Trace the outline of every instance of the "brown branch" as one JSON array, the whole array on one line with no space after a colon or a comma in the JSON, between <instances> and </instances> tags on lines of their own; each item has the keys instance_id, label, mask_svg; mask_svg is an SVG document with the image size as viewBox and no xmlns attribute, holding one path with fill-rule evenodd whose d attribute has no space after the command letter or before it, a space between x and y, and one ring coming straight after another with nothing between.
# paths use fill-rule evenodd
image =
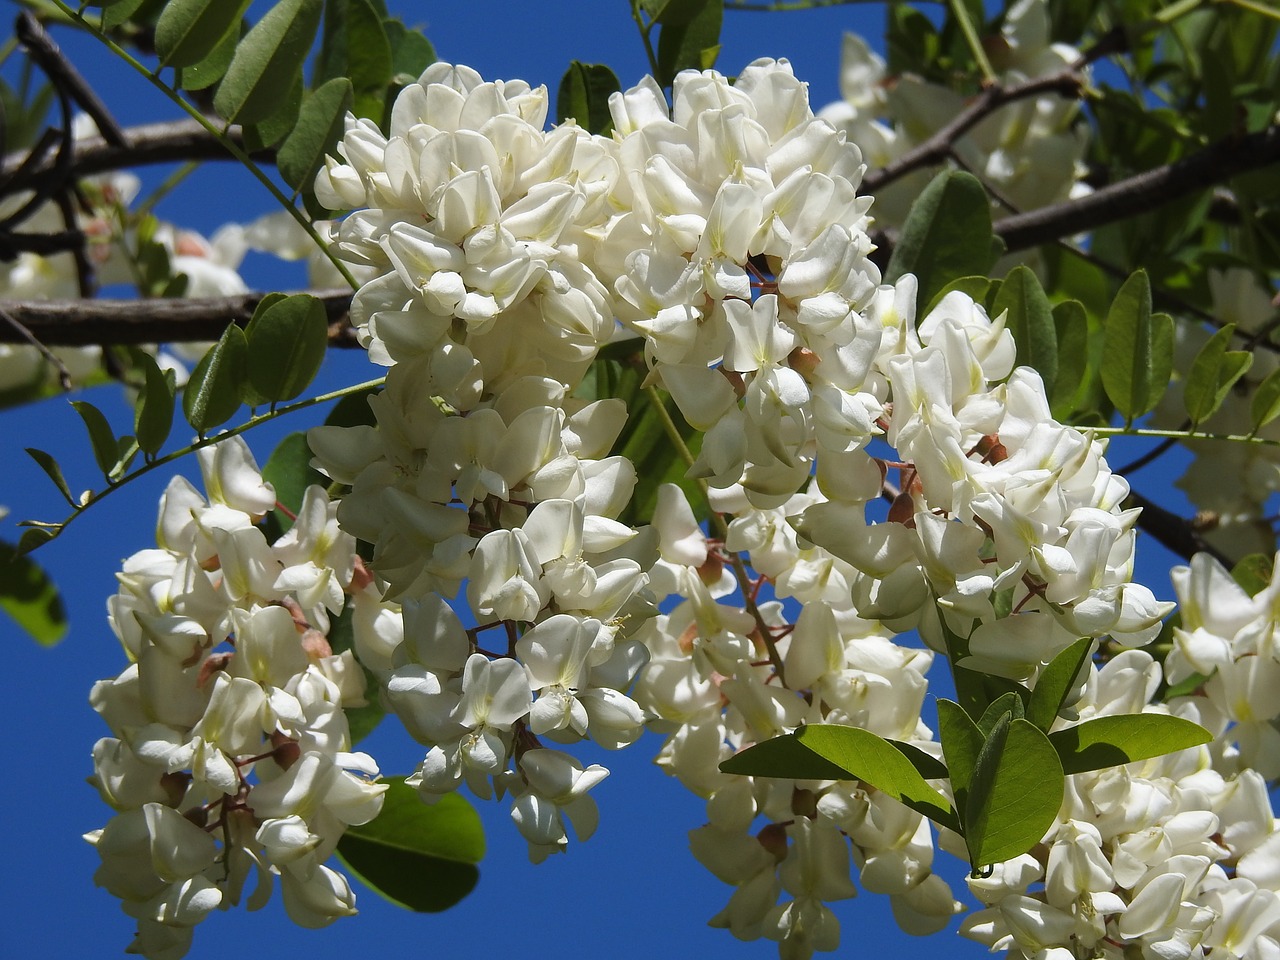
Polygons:
<instances>
[{"instance_id":1,"label":"brown branch","mask_svg":"<svg viewBox=\"0 0 1280 960\"><path fill-rule=\"evenodd\" d=\"M1192 522L1152 502L1135 491L1131 491L1125 502L1126 507L1142 507L1142 512L1138 519L1138 527L1171 551L1187 561L1197 552L1209 553L1229 570L1235 562L1205 541Z\"/></svg>"},{"instance_id":2,"label":"brown branch","mask_svg":"<svg viewBox=\"0 0 1280 960\"><path fill-rule=\"evenodd\" d=\"M940 163L950 157L957 140L984 119L1006 104L1045 93L1057 93L1065 98L1074 99L1080 95L1082 80L1074 64L1071 68L1011 85L996 84L981 91L961 113L927 139L884 167L865 174L862 183L862 191L871 194L914 170Z\"/></svg>"},{"instance_id":3,"label":"brown branch","mask_svg":"<svg viewBox=\"0 0 1280 960\"><path fill-rule=\"evenodd\" d=\"M115 145L100 136L75 141L71 167L71 176L80 177L137 166L193 160L230 160L234 158L217 138L192 119L128 127L122 131L122 145ZM0 196L7 195L18 189L38 189L49 181L59 181L63 175L52 158L46 157L17 176L28 156L24 152L6 156L0 169ZM243 146L242 130L233 126L226 135L238 145ZM252 159L274 161L275 152L268 150L251 154Z\"/></svg>"},{"instance_id":4,"label":"brown branch","mask_svg":"<svg viewBox=\"0 0 1280 960\"><path fill-rule=\"evenodd\" d=\"M1280 125L1273 125L1264 130L1250 134L1225 138L1196 153L1168 165L1148 170L1101 188L1086 196L1000 219L993 224L993 231L1003 239L1008 251L1026 249L1156 209L1164 204L1228 180L1236 175L1280 163Z\"/></svg>"},{"instance_id":5,"label":"brown branch","mask_svg":"<svg viewBox=\"0 0 1280 960\"><path fill-rule=\"evenodd\" d=\"M229 322L247 323L264 294L252 293L218 298L115 300L111 299L23 301L0 299L0 310L9 315L39 341L49 346L74 346L96 344L131 344L217 340ZM349 347L357 345L348 321L352 292L347 289L309 291L323 302L330 322L330 346ZM28 342L9 325L0 325L0 342Z\"/></svg>"}]
</instances>

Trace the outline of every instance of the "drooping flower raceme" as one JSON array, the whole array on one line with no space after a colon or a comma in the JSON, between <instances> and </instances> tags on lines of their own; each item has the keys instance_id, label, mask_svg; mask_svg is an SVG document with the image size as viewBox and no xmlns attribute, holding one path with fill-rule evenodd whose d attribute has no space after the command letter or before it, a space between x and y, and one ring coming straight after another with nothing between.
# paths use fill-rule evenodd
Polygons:
<instances>
[{"instance_id":1,"label":"drooping flower raceme","mask_svg":"<svg viewBox=\"0 0 1280 960\"><path fill-rule=\"evenodd\" d=\"M353 751L345 710L364 703L364 676L350 651L334 652L327 637L336 616L383 603L358 576L354 541L336 527L335 508L320 487L308 488L293 527L271 544L258 521L276 506L275 491L263 480L244 442L236 436L200 452L208 501L185 478L174 478L162 499L155 547L125 560L118 593L109 602L109 619L131 662L124 673L95 685L90 701L113 731L94 746L94 785L117 813L104 828L88 835L103 860L94 881L121 899L124 910L139 922L134 950L153 957L181 957L189 947L193 927L212 910L237 904L252 877L251 908L266 903L278 875L286 909L299 925L320 927L354 911L354 897L345 877L325 864L348 825L366 823L379 813L383 790L373 758ZM379 633L368 611L353 618L355 632Z\"/></svg>"}]
</instances>

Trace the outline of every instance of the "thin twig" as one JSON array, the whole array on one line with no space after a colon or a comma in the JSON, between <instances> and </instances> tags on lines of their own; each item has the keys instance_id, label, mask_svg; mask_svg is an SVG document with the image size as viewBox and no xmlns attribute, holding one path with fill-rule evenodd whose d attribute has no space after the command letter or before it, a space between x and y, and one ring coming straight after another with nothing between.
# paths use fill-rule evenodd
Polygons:
<instances>
[{"instance_id":1,"label":"thin twig","mask_svg":"<svg viewBox=\"0 0 1280 960\"><path fill-rule=\"evenodd\" d=\"M102 101L65 56L33 14L23 9L18 15L15 24L15 35L58 90L65 90L92 119L105 140L120 145L124 140L119 126Z\"/></svg>"}]
</instances>

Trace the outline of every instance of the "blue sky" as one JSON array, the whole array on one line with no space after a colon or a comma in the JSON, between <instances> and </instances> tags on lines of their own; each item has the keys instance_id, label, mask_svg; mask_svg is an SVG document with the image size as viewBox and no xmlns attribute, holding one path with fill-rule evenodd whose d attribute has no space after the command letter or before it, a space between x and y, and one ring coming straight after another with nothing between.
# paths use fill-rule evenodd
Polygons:
<instances>
[{"instance_id":1,"label":"blue sky","mask_svg":"<svg viewBox=\"0 0 1280 960\"><path fill-rule=\"evenodd\" d=\"M359 915L317 933L292 926L277 899L257 915L239 909L213 915L197 932L192 958L250 954L266 949L304 953L314 960L396 948L455 958L515 949L562 956L760 958L777 956L772 942L741 943L705 924L732 892L692 860L685 835L704 821L702 803L650 764L659 742L650 737L618 755L578 750L584 760L604 762L613 773L595 792L603 817L596 837L537 867L531 866L504 804L478 804L490 837L478 889L454 911L414 916L362 891ZM11 770L0 796L5 869L0 872L0 902L5 906L0 948L8 956L115 956L131 938L132 923L91 879L98 857L79 835L103 825L110 813L84 780L91 772L90 749L107 730L86 703L91 682L120 672L124 658L105 621L105 601L115 588L113 574L125 557L154 543L155 508L168 474L132 483L78 520L61 539L37 554L65 593L73 630L59 647L45 651L0 622L7 664L0 676L0 728L9 731ZM570 59L609 63L627 87L641 77L647 66L625 0L525 4L472 0L461 13L458 4L390 2L409 23L423 23L441 58L473 66L488 78L521 78L554 89ZM883 22L881 5L857 5L787 14L727 13L719 66L730 73L759 56L787 57L810 86L815 108L835 99L841 30L854 29L878 44ZM0 498L12 511L0 536L16 540L15 519L62 517L61 500L21 450L36 445L56 453L76 490L97 477L78 419L62 399L0 413L0 458L8 469ZM272 208L266 192L233 165L211 165L159 207L162 218L209 234L229 217L245 223ZM979 957L983 949L948 932L920 941L898 932L884 898L865 894L835 907L844 928L843 950L916 957L946 955ZM56 38L126 125L172 117L172 107L137 76L85 38L63 30ZM389 722L365 744L389 774L411 772L422 752ZM377 375L360 354L333 355L315 389L324 390ZM300 276L279 272L277 260L251 257L244 270L251 285L263 288L297 286ZM255 431L249 438L261 462L283 434L315 423L304 414ZM103 387L90 396L118 424L131 417L118 389ZM1162 599L1170 593L1162 570L1148 578ZM959 885L962 867L945 857L946 877ZM1148 549L1149 571L1169 562ZM145 174L155 184L165 170Z\"/></svg>"}]
</instances>

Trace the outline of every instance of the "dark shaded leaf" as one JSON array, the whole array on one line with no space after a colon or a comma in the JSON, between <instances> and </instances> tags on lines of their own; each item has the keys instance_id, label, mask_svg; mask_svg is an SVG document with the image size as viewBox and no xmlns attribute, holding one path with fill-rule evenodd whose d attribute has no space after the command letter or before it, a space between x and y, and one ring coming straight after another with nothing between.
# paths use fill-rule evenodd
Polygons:
<instances>
[{"instance_id":1,"label":"dark shaded leaf","mask_svg":"<svg viewBox=\"0 0 1280 960\"><path fill-rule=\"evenodd\" d=\"M161 66L185 67L194 65L205 59L232 31L238 35L240 21L252 0L170 0L164 7L156 23L155 32L155 45Z\"/></svg>"},{"instance_id":2,"label":"dark shaded leaf","mask_svg":"<svg viewBox=\"0 0 1280 960\"><path fill-rule=\"evenodd\" d=\"M86 401L71 401L71 404L83 421L89 436L96 462L106 478L111 474L119 459L119 446L114 433L105 416L94 406Z\"/></svg>"},{"instance_id":3,"label":"dark shaded leaf","mask_svg":"<svg viewBox=\"0 0 1280 960\"><path fill-rule=\"evenodd\" d=\"M154 359L147 352L139 350L135 356L135 363L142 366L145 378L136 403L134 423L138 445L147 456L154 456L163 446L171 431L176 392L176 377L173 371L161 371Z\"/></svg>"},{"instance_id":4,"label":"dark shaded leaf","mask_svg":"<svg viewBox=\"0 0 1280 960\"><path fill-rule=\"evenodd\" d=\"M723 16L722 0L670 0L655 17L661 26L657 48L658 70L656 78L661 86L668 87L676 75L684 69L704 70L713 66L719 50L719 39Z\"/></svg>"},{"instance_id":5,"label":"dark shaded leaf","mask_svg":"<svg viewBox=\"0 0 1280 960\"><path fill-rule=\"evenodd\" d=\"M272 484L276 494L277 502L295 516L300 508L306 488L312 485L327 486L328 479L310 466L313 455L307 443L305 432L294 432L284 437L269 457L262 471L263 479ZM277 507L268 516L276 521L276 528L269 532L268 539L272 540L292 527L293 520Z\"/></svg>"},{"instance_id":6,"label":"dark shaded leaf","mask_svg":"<svg viewBox=\"0 0 1280 960\"><path fill-rule=\"evenodd\" d=\"M612 120L608 105L609 95L622 89L619 80L609 67L601 64L584 64L574 59L562 78L557 95L557 115L561 120L574 119L580 127L594 134L608 135L612 128Z\"/></svg>"},{"instance_id":7,"label":"dark shaded leaf","mask_svg":"<svg viewBox=\"0 0 1280 960\"><path fill-rule=\"evenodd\" d=\"M59 464L53 456L36 448L25 448L27 452L53 482L59 491L73 508L79 509L79 505L72 496Z\"/></svg>"},{"instance_id":8,"label":"dark shaded leaf","mask_svg":"<svg viewBox=\"0 0 1280 960\"><path fill-rule=\"evenodd\" d=\"M394 904L419 912L439 912L457 903L473 889L480 873L475 865L484 857L484 834L479 818L468 802L458 794L445 795L435 805L424 804L415 791L398 778L391 778L381 814L369 824L349 828L338 844L338 857L362 882Z\"/></svg>"},{"instance_id":9,"label":"dark shaded leaf","mask_svg":"<svg viewBox=\"0 0 1280 960\"><path fill-rule=\"evenodd\" d=\"M971 716L956 702L941 698L937 701L939 733L957 809L964 810L970 782L984 743L984 736Z\"/></svg>"},{"instance_id":10,"label":"dark shaded leaf","mask_svg":"<svg viewBox=\"0 0 1280 960\"><path fill-rule=\"evenodd\" d=\"M280 0L248 33L240 43L215 96L214 107L227 120L247 124L258 122L272 115L292 92L294 79L300 72L319 24L322 0Z\"/></svg>"}]
</instances>

